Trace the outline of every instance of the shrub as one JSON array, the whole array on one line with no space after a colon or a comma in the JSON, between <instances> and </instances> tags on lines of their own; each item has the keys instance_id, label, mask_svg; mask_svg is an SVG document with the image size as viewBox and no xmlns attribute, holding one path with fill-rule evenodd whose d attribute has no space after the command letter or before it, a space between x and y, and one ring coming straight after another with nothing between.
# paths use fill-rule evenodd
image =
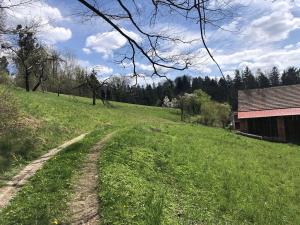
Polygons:
<instances>
[{"instance_id":1,"label":"shrub","mask_svg":"<svg viewBox=\"0 0 300 225\"><path fill-rule=\"evenodd\" d=\"M230 121L230 116L231 110L229 105L227 104L218 104L216 105L217 111L217 118L218 120L221 124L224 129L226 126Z\"/></svg>"},{"instance_id":2,"label":"shrub","mask_svg":"<svg viewBox=\"0 0 300 225\"><path fill-rule=\"evenodd\" d=\"M171 102L168 96L164 96L166 97L163 99L162 107L173 108L177 108L178 106L178 100L175 98L171 99Z\"/></svg>"},{"instance_id":3,"label":"shrub","mask_svg":"<svg viewBox=\"0 0 300 225\"><path fill-rule=\"evenodd\" d=\"M179 107L181 111L181 119L184 120L188 118L191 122L199 123L210 126L219 126L225 128L229 120L230 112L230 108L228 104L224 104L218 103L212 100L211 100L210 96L201 90L197 90L192 94L185 94L179 97Z\"/></svg>"},{"instance_id":4,"label":"shrub","mask_svg":"<svg viewBox=\"0 0 300 225\"><path fill-rule=\"evenodd\" d=\"M0 84L9 84L10 82L9 74L5 72L1 71L0 72Z\"/></svg>"},{"instance_id":5,"label":"shrub","mask_svg":"<svg viewBox=\"0 0 300 225\"><path fill-rule=\"evenodd\" d=\"M168 97L169 96L165 96L163 100L162 107L169 107L167 108L171 107L171 102Z\"/></svg>"},{"instance_id":6,"label":"shrub","mask_svg":"<svg viewBox=\"0 0 300 225\"><path fill-rule=\"evenodd\" d=\"M178 107L180 108L181 112L181 120L183 121L185 118L191 116L189 115L194 115L199 113L200 109L200 105L196 95L194 94L189 94L185 93L185 94L179 97L178 102Z\"/></svg>"}]
</instances>

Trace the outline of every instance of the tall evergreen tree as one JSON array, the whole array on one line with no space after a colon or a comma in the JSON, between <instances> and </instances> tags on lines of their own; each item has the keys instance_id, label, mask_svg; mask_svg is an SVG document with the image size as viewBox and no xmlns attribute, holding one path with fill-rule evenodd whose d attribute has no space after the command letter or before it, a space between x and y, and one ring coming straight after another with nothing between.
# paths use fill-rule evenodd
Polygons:
<instances>
[{"instance_id":1,"label":"tall evergreen tree","mask_svg":"<svg viewBox=\"0 0 300 225\"><path fill-rule=\"evenodd\" d=\"M240 71L238 70L235 71L235 76L233 81L232 90L232 108L235 112L238 108L238 91L244 89L243 79L242 78L240 74Z\"/></svg>"},{"instance_id":2,"label":"tall evergreen tree","mask_svg":"<svg viewBox=\"0 0 300 225\"><path fill-rule=\"evenodd\" d=\"M203 87L203 79L200 77L196 77L192 79L192 91L196 90L204 88Z\"/></svg>"},{"instance_id":3,"label":"tall evergreen tree","mask_svg":"<svg viewBox=\"0 0 300 225\"><path fill-rule=\"evenodd\" d=\"M233 82L233 86L235 90L240 90L244 89L243 79L242 78L240 74L240 71L239 70L235 70L235 76Z\"/></svg>"},{"instance_id":4,"label":"tall evergreen tree","mask_svg":"<svg viewBox=\"0 0 300 225\"><path fill-rule=\"evenodd\" d=\"M258 87L258 86L257 82L250 69L248 68L250 67L246 67L243 72L242 76L245 89L253 89Z\"/></svg>"},{"instance_id":5,"label":"tall evergreen tree","mask_svg":"<svg viewBox=\"0 0 300 225\"><path fill-rule=\"evenodd\" d=\"M182 77L182 92L185 93L190 92L191 90L191 80L189 76L185 75Z\"/></svg>"},{"instance_id":6,"label":"tall evergreen tree","mask_svg":"<svg viewBox=\"0 0 300 225\"><path fill-rule=\"evenodd\" d=\"M217 100L221 102L225 102L229 100L228 97L229 99L229 87L227 81L227 80L222 77L221 77L218 82L218 89L217 94L218 98Z\"/></svg>"},{"instance_id":7,"label":"tall evergreen tree","mask_svg":"<svg viewBox=\"0 0 300 225\"><path fill-rule=\"evenodd\" d=\"M275 66L274 66L271 71L269 75L269 79L271 86L276 86L280 85L280 74L278 68Z\"/></svg>"},{"instance_id":8,"label":"tall evergreen tree","mask_svg":"<svg viewBox=\"0 0 300 225\"><path fill-rule=\"evenodd\" d=\"M299 72L300 71L296 69L298 68L293 67L289 67L288 69L284 71L281 78L282 80L282 84L285 85L289 85L298 84L300 81Z\"/></svg>"},{"instance_id":9,"label":"tall evergreen tree","mask_svg":"<svg viewBox=\"0 0 300 225\"><path fill-rule=\"evenodd\" d=\"M267 76L259 69L257 71L257 77L258 87L261 88L266 88L270 86L270 82Z\"/></svg>"},{"instance_id":10,"label":"tall evergreen tree","mask_svg":"<svg viewBox=\"0 0 300 225\"><path fill-rule=\"evenodd\" d=\"M182 94L183 86L183 80L182 82L183 78L181 77L177 77L174 82L175 82L175 90L174 88L175 95L177 95Z\"/></svg>"}]
</instances>

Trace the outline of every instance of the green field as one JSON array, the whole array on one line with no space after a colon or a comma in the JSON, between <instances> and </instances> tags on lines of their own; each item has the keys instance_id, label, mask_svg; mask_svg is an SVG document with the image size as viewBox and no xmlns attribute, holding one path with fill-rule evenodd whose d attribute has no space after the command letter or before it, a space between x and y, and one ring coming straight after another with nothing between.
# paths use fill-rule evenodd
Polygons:
<instances>
[{"instance_id":1,"label":"green field","mask_svg":"<svg viewBox=\"0 0 300 225\"><path fill-rule=\"evenodd\" d=\"M48 93L26 93L20 89L12 89L13 95L17 98L23 114L38 121L35 131L41 141L32 151L38 152L34 157L63 142L87 131L95 131L79 143L71 146L51 160L38 172L14 199L9 206L0 213L0 224L42 224L64 223L67 213L66 208L72 183L76 182L76 175L80 168L89 149L105 134L118 129L117 134L107 144L102 151L98 164L100 178L99 185L100 211L102 224L248 224L274 225L281 224L300 225L300 149L297 145L278 144L242 137L221 129L181 123L179 114L174 110L117 103L112 103L113 107L105 107L100 104L92 107L90 99L67 96L58 96ZM15 170L16 162L2 174L7 180Z\"/></svg>"},{"instance_id":2,"label":"green field","mask_svg":"<svg viewBox=\"0 0 300 225\"><path fill-rule=\"evenodd\" d=\"M120 127L125 127L130 125L151 123L156 124L167 122L176 121L180 120L175 110L169 111L158 108L124 104L118 103L113 103L111 107L104 107L99 101L97 106L92 106L90 99L70 96L63 96L57 97L55 94L38 92L34 93L28 93L21 89L17 88L9 89L9 91L16 99L21 112L21 115L27 126L32 128L28 134L21 134L21 139L28 139L32 142L27 146L25 141L20 142L18 146L9 146L16 144L16 141L10 138L8 144L0 142L0 148L26 148L23 150L29 152L28 160L36 158L50 149L62 144L63 142L73 138L83 133L92 131L97 128L106 125L112 125ZM27 161L22 158L16 157L14 161L9 166L2 170L0 165L0 186L2 181L8 179L18 171ZM0 85L0 92L7 88ZM2 163L0 154L0 164Z\"/></svg>"}]
</instances>

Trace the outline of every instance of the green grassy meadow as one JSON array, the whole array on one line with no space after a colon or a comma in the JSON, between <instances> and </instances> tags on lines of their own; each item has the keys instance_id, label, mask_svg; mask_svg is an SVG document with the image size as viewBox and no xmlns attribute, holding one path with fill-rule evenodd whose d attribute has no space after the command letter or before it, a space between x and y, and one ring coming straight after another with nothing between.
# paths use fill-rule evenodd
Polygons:
<instances>
[{"instance_id":1,"label":"green grassy meadow","mask_svg":"<svg viewBox=\"0 0 300 225\"><path fill-rule=\"evenodd\" d=\"M0 185L14 175L23 165L45 153L50 149L58 146L62 144L66 141L76 137L83 133L90 132L105 125L112 125L120 127L137 124L154 123L152 124L176 121L179 119L175 111L171 111L163 110L159 108L125 104L119 103L113 103L113 107L104 107L100 101L96 106L91 106L91 99L71 96L66 96L62 95L58 97L53 93L44 93L38 92L32 93L28 93L19 88L9 88L10 92L16 99L22 115L25 119L27 126L32 128L29 134L21 134L22 142L14 148L22 149L18 151L29 151L28 159L18 157L14 157L14 161L3 169L0 168ZM9 145L16 145L16 142L11 138L6 142L10 142ZM2 147L0 142L0 148L9 148L5 142ZM27 146L25 139L28 139L32 142ZM8 87L0 86L0 91Z\"/></svg>"},{"instance_id":2,"label":"green grassy meadow","mask_svg":"<svg viewBox=\"0 0 300 225\"><path fill-rule=\"evenodd\" d=\"M66 207L72 185L89 149L102 137L113 130L119 130L105 146L98 163L99 173L99 189L101 224L208 224L230 224L293 225L300 224L300 146L266 142L239 136L222 129L182 123L179 114L174 110L118 103L112 102L113 107L105 107L100 103L92 107L90 99L68 96L58 96L50 93L27 93L20 89L13 89L12 93L17 98L23 114L38 121L35 131L41 141L32 151L37 151L36 157L47 150L83 133L93 131L89 136L79 143L71 146L49 161L22 189L7 208L0 212L0 224L40 224L62 224L67 214ZM9 177L15 167L15 163L5 171L2 176Z\"/></svg>"},{"instance_id":3,"label":"green grassy meadow","mask_svg":"<svg viewBox=\"0 0 300 225\"><path fill-rule=\"evenodd\" d=\"M300 224L300 166L300 153L298 147L271 143L245 138L219 129L181 124L171 125L164 124L156 127L148 126L139 126L122 131L103 151L99 164L99 171L101 179L99 195L102 202L100 211L103 218L103 224L247 224L260 224L264 225L285 224Z\"/></svg>"}]
</instances>

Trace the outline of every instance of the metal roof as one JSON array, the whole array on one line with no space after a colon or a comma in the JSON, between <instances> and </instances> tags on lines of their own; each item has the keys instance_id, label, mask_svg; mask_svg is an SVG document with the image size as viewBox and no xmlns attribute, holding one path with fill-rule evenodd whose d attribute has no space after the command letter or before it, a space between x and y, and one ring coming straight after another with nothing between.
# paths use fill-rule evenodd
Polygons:
<instances>
[{"instance_id":1,"label":"metal roof","mask_svg":"<svg viewBox=\"0 0 300 225\"><path fill-rule=\"evenodd\" d=\"M244 90L238 92L238 118L242 119L245 118L274 117L272 116L283 116L300 115L300 85L290 85L288 86L282 86L260 89Z\"/></svg>"}]
</instances>

